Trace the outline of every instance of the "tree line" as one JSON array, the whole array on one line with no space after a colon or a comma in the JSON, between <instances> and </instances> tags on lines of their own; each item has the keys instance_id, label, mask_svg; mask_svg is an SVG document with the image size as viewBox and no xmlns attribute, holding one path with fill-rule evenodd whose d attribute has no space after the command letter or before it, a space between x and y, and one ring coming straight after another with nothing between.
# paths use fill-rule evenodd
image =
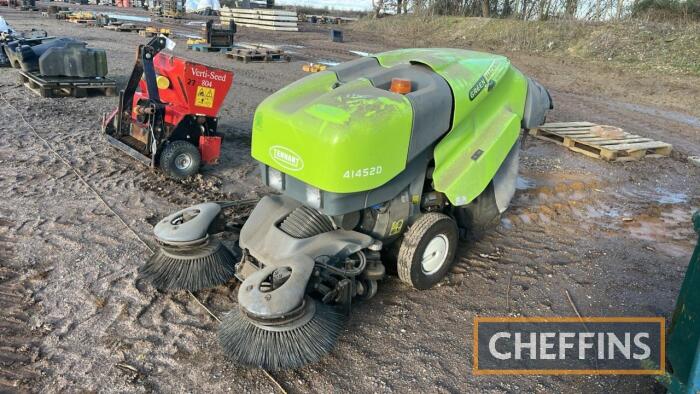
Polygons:
<instances>
[{"instance_id":1,"label":"tree line","mask_svg":"<svg viewBox=\"0 0 700 394\"><path fill-rule=\"evenodd\" d=\"M526 20L575 19L594 21L622 19L632 17L643 17L653 19L700 19L700 0L373 0L374 16L378 17L387 14L443 15L485 17L494 18L517 18Z\"/></svg>"}]
</instances>

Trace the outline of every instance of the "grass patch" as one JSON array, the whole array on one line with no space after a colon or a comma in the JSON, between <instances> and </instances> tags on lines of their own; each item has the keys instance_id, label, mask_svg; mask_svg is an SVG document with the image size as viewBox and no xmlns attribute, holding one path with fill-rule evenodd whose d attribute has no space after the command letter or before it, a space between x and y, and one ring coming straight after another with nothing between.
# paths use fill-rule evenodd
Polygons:
<instances>
[{"instance_id":1,"label":"grass patch","mask_svg":"<svg viewBox=\"0 0 700 394\"><path fill-rule=\"evenodd\" d=\"M664 73L700 75L700 23L694 22L678 24L634 20L619 22L587 22L562 20L540 21L525 21L509 19L493 19L469 17L452 17L442 16L426 17L409 15L374 19L365 18L350 25L352 30L380 35L386 43L400 41L404 44L417 47L435 47L439 46L471 48L495 51L518 51L556 56L563 56L609 62L616 65L644 70L652 69Z\"/></svg>"}]
</instances>

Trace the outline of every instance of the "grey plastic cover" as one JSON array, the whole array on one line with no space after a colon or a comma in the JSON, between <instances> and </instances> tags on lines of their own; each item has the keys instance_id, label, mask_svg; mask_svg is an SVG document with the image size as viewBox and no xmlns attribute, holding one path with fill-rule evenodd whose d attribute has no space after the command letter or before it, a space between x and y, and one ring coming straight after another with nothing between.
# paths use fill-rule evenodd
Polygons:
<instances>
[{"instance_id":1,"label":"grey plastic cover","mask_svg":"<svg viewBox=\"0 0 700 394\"><path fill-rule=\"evenodd\" d=\"M553 108L553 102L549 93L545 87L533 79L527 78L528 84L528 88L522 123L522 127L526 129L532 129L544 124L546 118L547 112Z\"/></svg>"},{"instance_id":2,"label":"grey plastic cover","mask_svg":"<svg viewBox=\"0 0 700 394\"><path fill-rule=\"evenodd\" d=\"M207 231L210 226L221 210L221 206L216 203L203 203L183 209L172 214L163 219L154 226L154 235L162 242L173 244L190 242L202 239L207 236Z\"/></svg>"},{"instance_id":3,"label":"grey plastic cover","mask_svg":"<svg viewBox=\"0 0 700 394\"><path fill-rule=\"evenodd\" d=\"M374 240L369 236L355 231L337 230L302 239L293 238L278 228L277 224L301 204L293 199L282 196L265 196L260 201L240 231L239 246L263 264L265 268L248 276L240 286L238 294L238 300L242 308L252 315L268 318L281 317L298 307L304 298L307 283L313 270L316 258L320 256L333 256L346 257L370 245ZM291 269L291 275L284 284L272 291L263 291L261 284L276 268L287 267Z\"/></svg>"},{"instance_id":4,"label":"grey plastic cover","mask_svg":"<svg viewBox=\"0 0 700 394\"><path fill-rule=\"evenodd\" d=\"M422 180L426 167L432 156L432 149L427 149L407 164L406 168L391 180L378 188L360 192L348 193L335 193L321 190L321 206L316 209L329 216L341 215L373 206L391 200L418 178ZM307 195L307 188L312 187L302 181L283 173L283 189L279 191L298 201L306 201ZM277 171L261 163L260 168L263 182L270 187L269 171Z\"/></svg>"},{"instance_id":5,"label":"grey plastic cover","mask_svg":"<svg viewBox=\"0 0 700 394\"><path fill-rule=\"evenodd\" d=\"M38 45L31 46L25 44L20 40L16 46L11 46L11 50L13 53L9 56L11 60L18 62L24 71L39 71L39 58L47 51L51 48L55 48L64 47L69 44L82 45L83 47L87 44L67 37L62 37L46 41Z\"/></svg>"},{"instance_id":6,"label":"grey plastic cover","mask_svg":"<svg viewBox=\"0 0 700 394\"><path fill-rule=\"evenodd\" d=\"M518 139L501 165L493 178L494 190L496 204L500 213L503 213L508 207L515 193L518 173L520 145L520 139Z\"/></svg>"},{"instance_id":7,"label":"grey plastic cover","mask_svg":"<svg viewBox=\"0 0 700 394\"><path fill-rule=\"evenodd\" d=\"M412 128L407 161L411 161L427 148L433 144L450 129L453 109L453 94L447 82L442 77L427 66L419 63L411 64L401 64L391 67L382 67L375 57L366 57L339 65L331 69L341 83L346 83L356 79L363 78L367 79L377 88L384 90L389 90L392 78L402 78L411 80L413 90L405 95L412 105L413 113Z\"/></svg>"},{"instance_id":8,"label":"grey plastic cover","mask_svg":"<svg viewBox=\"0 0 700 394\"><path fill-rule=\"evenodd\" d=\"M46 76L59 76L89 78L104 77L107 75L107 59L105 50L99 49L85 48L84 43L69 43L62 47L56 47L50 48L39 57L39 70L41 75Z\"/></svg>"}]
</instances>

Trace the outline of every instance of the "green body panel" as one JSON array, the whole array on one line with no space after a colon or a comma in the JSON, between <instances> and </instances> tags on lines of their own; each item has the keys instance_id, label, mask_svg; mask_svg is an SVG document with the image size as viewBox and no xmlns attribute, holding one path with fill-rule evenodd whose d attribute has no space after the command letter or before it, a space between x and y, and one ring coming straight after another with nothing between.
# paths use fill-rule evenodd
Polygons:
<instances>
[{"instance_id":1,"label":"green body panel","mask_svg":"<svg viewBox=\"0 0 700 394\"><path fill-rule=\"evenodd\" d=\"M361 78L339 85L336 74L330 70L301 79L272 95L260 104L253 119L252 156L257 160L319 189L336 193L348 193L372 190L386 183L405 169L413 122L413 107L405 96L374 87L368 79ZM436 191L444 192L453 205L462 205L470 202L486 188L518 137L527 91L527 80L505 57L471 51L451 49L405 49L375 55L382 67L390 67L401 64L423 63L447 81L454 95L452 127L437 144L434 151L435 167L433 177Z\"/></svg>"},{"instance_id":2,"label":"green body panel","mask_svg":"<svg viewBox=\"0 0 700 394\"><path fill-rule=\"evenodd\" d=\"M434 153L435 167L433 178L435 189L445 194L453 205L463 205L469 203L486 188L519 136L527 92L527 80L518 70L511 66L510 61L502 56L456 49L408 49L389 52L378 56L380 63L387 67L410 61L419 62L429 66L449 83L455 99L452 129L436 146Z\"/></svg>"},{"instance_id":3,"label":"green body panel","mask_svg":"<svg viewBox=\"0 0 700 394\"><path fill-rule=\"evenodd\" d=\"M338 193L347 193L373 189L387 182L405 168L413 114L412 107L406 97L373 87L367 79L358 79L332 89L338 81L334 72L326 71L305 78L288 86L269 97L258 108L254 118L252 144L252 156L257 160L322 190Z\"/></svg>"},{"instance_id":4,"label":"green body panel","mask_svg":"<svg viewBox=\"0 0 700 394\"><path fill-rule=\"evenodd\" d=\"M670 393L696 393L700 391L700 239L699 239L688 265L677 300L668 331L666 349L666 357L674 373L661 380L668 386ZM700 236L700 210L693 215L693 222L696 233Z\"/></svg>"}]
</instances>

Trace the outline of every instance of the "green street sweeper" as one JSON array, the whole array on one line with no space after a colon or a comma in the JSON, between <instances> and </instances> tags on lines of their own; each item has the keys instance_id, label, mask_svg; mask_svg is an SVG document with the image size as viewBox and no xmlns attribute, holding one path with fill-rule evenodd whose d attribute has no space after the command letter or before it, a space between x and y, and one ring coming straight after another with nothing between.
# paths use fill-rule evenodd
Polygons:
<instances>
[{"instance_id":1,"label":"green street sweeper","mask_svg":"<svg viewBox=\"0 0 700 394\"><path fill-rule=\"evenodd\" d=\"M439 282L449 270L460 238L478 237L499 218L515 193L521 130L541 126L553 104L548 91L537 82L523 75L503 56L457 49L403 49L361 58L304 78L267 97L255 112L252 134L252 157L259 162L263 182L276 192L262 198L241 229L237 251L230 250L218 240L214 223L222 216L222 203L205 203L179 211L158 223L153 231L163 247L139 271L158 288L196 290L225 283L235 276L241 281L238 292L238 307L224 316L218 336L225 354L239 364L273 370L296 368L316 361L331 350L354 302L373 298L388 266L395 266L400 280L417 289L427 289Z\"/></svg>"}]
</instances>

